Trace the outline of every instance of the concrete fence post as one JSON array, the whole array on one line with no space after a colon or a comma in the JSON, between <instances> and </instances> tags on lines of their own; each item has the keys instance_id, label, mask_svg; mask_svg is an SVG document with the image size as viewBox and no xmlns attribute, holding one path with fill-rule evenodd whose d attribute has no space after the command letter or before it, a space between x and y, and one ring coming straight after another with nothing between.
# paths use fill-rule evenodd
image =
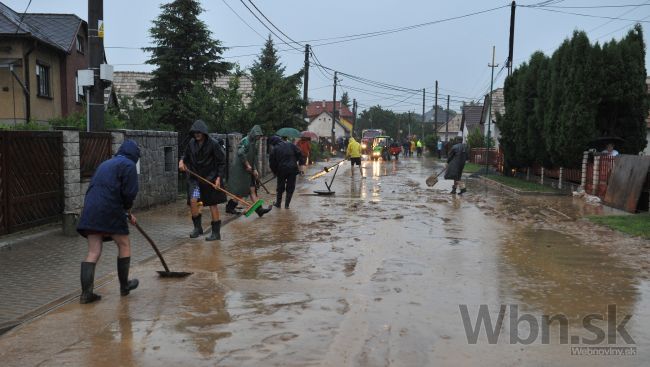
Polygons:
<instances>
[{"instance_id":1,"label":"concrete fence post","mask_svg":"<svg viewBox=\"0 0 650 367\"><path fill-rule=\"evenodd\" d=\"M600 156L596 156L594 157L593 176L593 180L592 195L596 195L598 187L600 183L599 181L600 171L600 161L601 157Z\"/></svg>"},{"instance_id":2,"label":"concrete fence post","mask_svg":"<svg viewBox=\"0 0 650 367\"><path fill-rule=\"evenodd\" d=\"M586 187L587 174L587 170L589 153L590 152L587 151L583 152L582 168L581 175L581 181L580 188L584 191Z\"/></svg>"},{"instance_id":3,"label":"concrete fence post","mask_svg":"<svg viewBox=\"0 0 650 367\"><path fill-rule=\"evenodd\" d=\"M83 195L81 187L80 158L80 144L79 131L73 130L64 130L62 133L63 155L64 191L64 205L62 223L63 233L68 236L77 236L76 228L80 214L83 205L82 201Z\"/></svg>"},{"instance_id":4,"label":"concrete fence post","mask_svg":"<svg viewBox=\"0 0 650 367\"><path fill-rule=\"evenodd\" d=\"M559 175L558 188L561 189L563 188L563 167L560 167L559 171Z\"/></svg>"}]
</instances>

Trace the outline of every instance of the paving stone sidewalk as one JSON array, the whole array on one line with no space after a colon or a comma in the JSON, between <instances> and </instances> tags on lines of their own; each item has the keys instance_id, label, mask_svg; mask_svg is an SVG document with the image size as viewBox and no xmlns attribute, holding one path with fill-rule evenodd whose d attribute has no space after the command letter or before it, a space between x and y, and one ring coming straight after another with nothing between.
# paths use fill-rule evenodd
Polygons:
<instances>
[{"instance_id":1,"label":"paving stone sidewalk","mask_svg":"<svg viewBox=\"0 0 650 367\"><path fill-rule=\"evenodd\" d=\"M79 274L81 261L86 257L87 245L85 238L64 236L59 227L51 227L28 232L24 235L0 238L0 267L0 335L13 326L40 314L79 294L80 290ZM162 251L187 241L203 241L203 236L195 240L189 239L188 235L192 225L185 199L180 199L176 202L145 211L134 212L141 226ZM112 242L106 242L99 262L96 269L96 286L102 282L102 277L116 274L117 246ZM131 226L132 246L132 265L151 258L155 258L155 254L146 240L135 228ZM266 185L272 194L265 194L261 188L259 195L268 204L272 203L275 197L275 180L270 180ZM320 171L328 162L322 162L309 167L308 174L299 178L299 184L306 181L310 174ZM203 226L206 231L209 227L209 209L203 208ZM225 214L222 206L220 206L224 226L237 217Z\"/></svg>"}]
</instances>

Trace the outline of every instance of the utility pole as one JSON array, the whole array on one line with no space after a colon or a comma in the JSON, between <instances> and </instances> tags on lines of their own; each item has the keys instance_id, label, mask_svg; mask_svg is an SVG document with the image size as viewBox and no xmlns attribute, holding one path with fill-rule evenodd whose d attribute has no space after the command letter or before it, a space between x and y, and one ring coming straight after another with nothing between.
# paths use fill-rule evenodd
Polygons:
<instances>
[{"instance_id":1,"label":"utility pole","mask_svg":"<svg viewBox=\"0 0 650 367\"><path fill-rule=\"evenodd\" d=\"M306 105L303 118L307 118L307 106L309 103L308 99L309 77L309 72L310 64L309 60L310 50L310 45L306 43L305 48L304 73L303 94L303 100L305 101Z\"/></svg>"},{"instance_id":2,"label":"utility pole","mask_svg":"<svg viewBox=\"0 0 650 367\"><path fill-rule=\"evenodd\" d=\"M408 112L409 117L408 130L408 135L410 139L411 136L411 111Z\"/></svg>"},{"instance_id":3,"label":"utility pole","mask_svg":"<svg viewBox=\"0 0 650 367\"><path fill-rule=\"evenodd\" d=\"M508 71L508 76L512 75L513 59L514 34L515 26L515 18L516 2L512 0L511 7L510 32L509 39L509 53L507 65Z\"/></svg>"},{"instance_id":4,"label":"utility pole","mask_svg":"<svg viewBox=\"0 0 650 367\"><path fill-rule=\"evenodd\" d=\"M90 97L87 101L88 105L88 111L87 131L104 131L104 90L100 76L100 66L103 62L104 58L103 29L103 0L88 0L88 29L89 69L93 70L94 76L94 85L89 93Z\"/></svg>"},{"instance_id":5,"label":"utility pole","mask_svg":"<svg viewBox=\"0 0 650 367\"><path fill-rule=\"evenodd\" d=\"M437 126L438 118L438 82L436 79L435 86L435 97L434 116L434 124L435 128L434 132L436 136L436 140L437 139L438 133L438 124Z\"/></svg>"},{"instance_id":6,"label":"utility pole","mask_svg":"<svg viewBox=\"0 0 650 367\"><path fill-rule=\"evenodd\" d=\"M495 64L495 45L493 47L492 63L487 65L491 68L491 80L489 96L488 115L488 131L486 137L486 148L487 146L486 155L486 160L485 167L486 171L485 174L488 175L489 171L489 161L491 138L491 122L492 118L491 114L492 110L492 96L493 92L494 70L497 66L498 68L498 64Z\"/></svg>"},{"instance_id":7,"label":"utility pole","mask_svg":"<svg viewBox=\"0 0 650 367\"><path fill-rule=\"evenodd\" d=\"M447 148L446 148L448 140L448 129L449 125L448 125L450 121L449 117L450 99L450 95L448 95L447 102L447 110L446 117L447 121L445 125L445 149L447 152Z\"/></svg>"},{"instance_id":8,"label":"utility pole","mask_svg":"<svg viewBox=\"0 0 650 367\"><path fill-rule=\"evenodd\" d=\"M422 103L422 134L420 138L421 139L425 138L424 137L424 133L425 115L425 88L423 88Z\"/></svg>"},{"instance_id":9,"label":"utility pole","mask_svg":"<svg viewBox=\"0 0 650 367\"><path fill-rule=\"evenodd\" d=\"M335 126L337 111L336 101L337 95L336 89L337 87L337 71L335 71L334 74L334 78L333 99L333 106L332 117L331 138L331 144L332 148L334 148L335 142Z\"/></svg>"},{"instance_id":10,"label":"utility pole","mask_svg":"<svg viewBox=\"0 0 650 367\"><path fill-rule=\"evenodd\" d=\"M352 132L354 136L354 131L357 126L357 103L356 99L353 99L353 125Z\"/></svg>"}]
</instances>

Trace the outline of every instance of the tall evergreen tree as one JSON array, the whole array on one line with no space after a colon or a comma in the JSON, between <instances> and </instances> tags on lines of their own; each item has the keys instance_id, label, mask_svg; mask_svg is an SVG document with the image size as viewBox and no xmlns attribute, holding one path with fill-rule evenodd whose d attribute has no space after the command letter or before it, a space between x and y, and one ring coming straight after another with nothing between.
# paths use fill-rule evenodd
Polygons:
<instances>
[{"instance_id":1,"label":"tall evergreen tree","mask_svg":"<svg viewBox=\"0 0 650 367\"><path fill-rule=\"evenodd\" d=\"M350 102L348 92L346 91L345 93L344 91L341 97L341 104L349 108L350 106Z\"/></svg>"},{"instance_id":2,"label":"tall evergreen tree","mask_svg":"<svg viewBox=\"0 0 650 367\"><path fill-rule=\"evenodd\" d=\"M279 61L275 47L269 35L258 61L257 59L251 69L253 85L253 93L251 103L249 107L255 124L259 124L264 128L265 132L270 134L283 127L292 127L301 130L307 126L300 116L305 103L300 94L300 89L302 82L303 70L285 77L285 68Z\"/></svg>"},{"instance_id":3,"label":"tall evergreen tree","mask_svg":"<svg viewBox=\"0 0 650 367\"><path fill-rule=\"evenodd\" d=\"M143 90L139 97L146 99L147 105L151 106L159 102L169 107L168 111L161 117L161 123L173 125L180 132L186 132L192 124L192 116L197 114L188 105L187 99L194 101L200 96L214 96L213 84L216 78L229 72L231 64L223 61L221 56L225 49L218 40L212 39L207 25L198 18L203 10L197 0L175 0L161 6L162 12L154 22L150 32L154 45L144 49L152 54L147 64L156 66L151 79L140 83Z\"/></svg>"}]
</instances>

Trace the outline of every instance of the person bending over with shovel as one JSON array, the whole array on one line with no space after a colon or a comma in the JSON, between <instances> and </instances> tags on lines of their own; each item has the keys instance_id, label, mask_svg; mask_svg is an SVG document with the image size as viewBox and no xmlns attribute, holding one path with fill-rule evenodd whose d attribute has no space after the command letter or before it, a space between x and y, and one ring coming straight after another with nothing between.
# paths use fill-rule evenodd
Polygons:
<instances>
[{"instance_id":1,"label":"person bending over with shovel","mask_svg":"<svg viewBox=\"0 0 650 367\"><path fill-rule=\"evenodd\" d=\"M81 272L80 276L82 291L80 298L80 303L85 304L100 300L101 296L93 293L95 267L102 251L103 241L114 240L118 247L117 269L121 295L126 296L132 290L137 288L139 283L137 279L128 280L131 254L127 216L133 225L137 219L129 213L138 192L138 178L136 168L136 164L140 157L140 151L136 143L131 140L125 140L114 157L100 164L92 178L85 196L84 207L76 230L83 236L87 238L88 244L88 251L85 261L81 263Z\"/></svg>"},{"instance_id":2,"label":"person bending over with shovel","mask_svg":"<svg viewBox=\"0 0 650 367\"><path fill-rule=\"evenodd\" d=\"M296 177L299 172L299 165L305 165L305 159L300 150L294 143L283 141L277 136L273 136L269 139L269 143L274 147L269 157L270 168L277 178L277 189L275 207L281 208L282 197L286 187L285 209L288 209L295 189Z\"/></svg>"},{"instance_id":3,"label":"person bending over with shovel","mask_svg":"<svg viewBox=\"0 0 650 367\"><path fill-rule=\"evenodd\" d=\"M190 130L191 139L182 158L179 162L179 171L189 170L205 178L219 187L221 186L221 179L224 175L226 166L225 153L222 146L208 135L207 125L201 120L196 120ZM197 201L200 197L204 205L210 207L212 233L204 239L208 241L221 240L220 230L221 222L217 204L226 202L226 195L204 182L198 180L193 175L188 178L190 197L190 207L194 228L189 238L196 238L203 233L200 210Z\"/></svg>"},{"instance_id":4,"label":"person bending over with shovel","mask_svg":"<svg viewBox=\"0 0 650 367\"><path fill-rule=\"evenodd\" d=\"M461 195L466 191L465 184L462 180L462 173L468 156L467 145L462 142L462 138L456 137L452 143L454 143L447 160L447 169L444 178L450 180L455 180L450 194L456 194L457 186L461 190L457 193Z\"/></svg>"},{"instance_id":5,"label":"person bending over with shovel","mask_svg":"<svg viewBox=\"0 0 650 367\"><path fill-rule=\"evenodd\" d=\"M229 191L234 194L241 197L249 196L253 202L258 202L258 198L256 186L256 182L259 178L259 174L256 168L256 163L258 159L258 152L257 143L262 134L262 130L259 125L255 125L250 131L247 136L240 141L233 164L230 166L228 178L226 185ZM226 206L226 212L230 214L239 214L236 210L237 202L231 199ZM254 211L261 217L272 209L272 205L267 208L259 207Z\"/></svg>"}]
</instances>

